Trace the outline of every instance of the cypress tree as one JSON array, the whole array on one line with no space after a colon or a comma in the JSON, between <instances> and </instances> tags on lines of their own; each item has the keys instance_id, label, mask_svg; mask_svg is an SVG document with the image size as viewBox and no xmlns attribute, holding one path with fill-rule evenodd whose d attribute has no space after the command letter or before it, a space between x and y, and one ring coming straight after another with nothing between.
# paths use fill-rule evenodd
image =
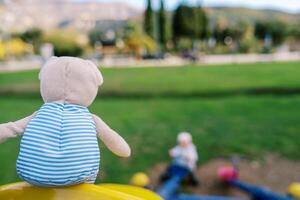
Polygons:
<instances>
[{"instance_id":1,"label":"cypress tree","mask_svg":"<svg viewBox=\"0 0 300 200\"><path fill-rule=\"evenodd\" d=\"M203 38L206 36L207 28L207 19L206 15L204 11L201 7L191 7L187 5L182 4L177 7L177 8L174 13L172 26L174 38L175 40L181 37L188 37L192 39L198 39Z\"/></svg>"},{"instance_id":2,"label":"cypress tree","mask_svg":"<svg viewBox=\"0 0 300 200\"><path fill-rule=\"evenodd\" d=\"M153 38L153 39L155 38L154 25L154 15L152 7L151 0L147 0L147 6L144 17L144 29L147 35Z\"/></svg>"},{"instance_id":3,"label":"cypress tree","mask_svg":"<svg viewBox=\"0 0 300 200\"><path fill-rule=\"evenodd\" d=\"M158 17L159 23L158 22L159 30L159 41L163 50L166 46L167 40L167 32L168 34L167 25L167 18L164 5L164 0L161 0L160 2L159 19Z\"/></svg>"},{"instance_id":4,"label":"cypress tree","mask_svg":"<svg viewBox=\"0 0 300 200\"><path fill-rule=\"evenodd\" d=\"M174 37L175 40L181 37L195 37L195 28L196 24L195 19L195 14L194 9L193 9L190 7L182 4L178 6L174 13L173 20L173 27L172 25Z\"/></svg>"},{"instance_id":5,"label":"cypress tree","mask_svg":"<svg viewBox=\"0 0 300 200\"><path fill-rule=\"evenodd\" d=\"M207 28L208 24L208 19L206 14L202 7L200 6L201 7L196 7L196 12L197 18L196 23L198 28L196 32L197 32L197 38L201 39L205 39L207 37L208 27Z\"/></svg>"}]
</instances>

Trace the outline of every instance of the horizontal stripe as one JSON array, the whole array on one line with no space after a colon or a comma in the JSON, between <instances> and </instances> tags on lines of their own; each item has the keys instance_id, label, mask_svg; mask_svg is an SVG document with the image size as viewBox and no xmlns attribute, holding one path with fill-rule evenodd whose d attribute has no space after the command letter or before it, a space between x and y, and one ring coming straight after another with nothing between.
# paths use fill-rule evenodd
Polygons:
<instances>
[{"instance_id":1,"label":"horizontal stripe","mask_svg":"<svg viewBox=\"0 0 300 200\"><path fill-rule=\"evenodd\" d=\"M21 141L28 137L30 137L30 139L35 138L33 139L43 140L45 142L51 142L57 144L55 143L59 143L59 138L54 138L44 134L39 134L31 132L26 132L26 134L24 134Z\"/></svg>"},{"instance_id":2,"label":"horizontal stripe","mask_svg":"<svg viewBox=\"0 0 300 200\"><path fill-rule=\"evenodd\" d=\"M65 157L59 158L51 158L36 156L32 154L28 154L24 152L22 152L19 154L19 158L26 158L42 162L49 162L64 163L62 164L69 163L75 163L92 160L98 160L100 159L100 155L96 153L94 155L92 154L84 156L77 157L71 158L63 158Z\"/></svg>"},{"instance_id":3,"label":"horizontal stripe","mask_svg":"<svg viewBox=\"0 0 300 200\"><path fill-rule=\"evenodd\" d=\"M25 136L27 132L28 133L39 135L42 135L50 137L54 139L60 139L60 138L59 134L52 133L47 131L41 130L37 129L39 128L31 127L27 127L24 134Z\"/></svg>"},{"instance_id":4,"label":"horizontal stripe","mask_svg":"<svg viewBox=\"0 0 300 200\"><path fill-rule=\"evenodd\" d=\"M42 147L37 145L29 145L25 143L21 142L20 147L24 150L29 150L37 152L35 153L40 153L44 155L45 156L53 155L57 155L59 151L55 149L50 149L46 147Z\"/></svg>"},{"instance_id":5,"label":"horizontal stripe","mask_svg":"<svg viewBox=\"0 0 300 200\"><path fill-rule=\"evenodd\" d=\"M50 174L45 174L41 173L42 170L39 171L41 172L36 172L35 170L31 170L31 168L28 168L24 166L19 166L18 169L22 174L28 175L32 175L36 177L43 178L48 178L52 180L58 180L70 178L76 178L81 175L86 175L90 174L92 170L91 169L81 170L73 171L70 173L61 174L61 175L54 174L48 175Z\"/></svg>"},{"instance_id":6,"label":"horizontal stripe","mask_svg":"<svg viewBox=\"0 0 300 200\"><path fill-rule=\"evenodd\" d=\"M92 127L94 126L89 125L91 126L87 126L77 125L78 126L64 127L63 127L61 131L64 132L80 131L88 131L93 132L96 130Z\"/></svg>"},{"instance_id":7,"label":"horizontal stripe","mask_svg":"<svg viewBox=\"0 0 300 200\"><path fill-rule=\"evenodd\" d=\"M99 148L97 143L95 144L93 144L81 145L81 149L78 149L78 145L76 146L66 145L68 146L62 147L61 146L61 150L65 152L63 153L67 153L72 152L72 153L77 152L82 152L90 150L91 151L100 149ZM83 148L84 150L84 151L82 150Z\"/></svg>"},{"instance_id":8,"label":"horizontal stripe","mask_svg":"<svg viewBox=\"0 0 300 200\"><path fill-rule=\"evenodd\" d=\"M58 118L58 116L47 112L39 112L36 116L37 118L41 117L39 116L47 118L47 120L55 122L61 123L61 118Z\"/></svg>"},{"instance_id":9,"label":"horizontal stripe","mask_svg":"<svg viewBox=\"0 0 300 200\"><path fill-rule=\"evenodd\" d=\"M71 141L65 142L60 145L61 148L69 146L77 146L78 148L78 145L96 145L98 148L98 144L97 140L93 139L91 140L87 140Z\"/></svg>"},{"instance_id":10,"label":"horizontal stripe","mask_svg":"<svg viewBox=\"0 0 300 200\"><path fill-rule=\"evenodd\" d=\"M42 127L56 131L60 131L61 129L62 124L58 125L54 125L50 123L47 121L41 122L32 120L30 123L30 126L38 127Z\"/></svg>"},{"instance_id":11,"label":"horizontal stripe","mask_svg":"<svg viewBox=\"0 0 300 200\"><path fill-rule=\"evenodd\" d=\"M55 163L50 161L46 162L38 160L33 160L32 158L28 158L23 156L19 158L18 162L21 163L32 163L37 165L53 167L59 167L57 168L64 167L70 167L78 165L87 164L95 164L95 163L99 165L99 162L94 159L83 159L79 161L75 162L71 162ZM97 158L99 159L99 157L94 157Z\"/></svg>"},{"instance_id":12,"label":"horizontal stripe","mask_svg":"<svg viewBox=\"0 0 300 200\"><path fill-rule=\"evenodd\" d=\"M19 166L21 166L21 168L24 166L28 168L30 172L31 170L33 171L40 172L44 174L55 175L59 175L70 174L78 172L83 169L93 169L98 167L100 165L97 163L87 164L83 164L79 166L77 165L76 167L76 165L68 167L60 167L56 166L56 167L45 166L27 162L23 162L19 161Z\"/></svg>"},{"instance_id":13,"label":"horizontal stripe","mask_svg":"<svg viewBox=\"0 0 300 200\"><path fill-rule=\"evenodd\" d=\"M47 152L48 150L52 152L52 151L55 152L59 151L59 146L52 146L47 144L43 144L35 142L31 142L29 139L29 141L25 140L22 140L21 145L20 143L21 148L30 148L34 147L38 149L42 149L40 150L43 151Z\"/></svg>"},{"instance_id":14,"label":"horizontal stripe","mask_svg":"<svg viewBox=\"0 0 300 200\"><path fill-rule=\"evenodd\" d=\"M85 180L86 180L86 175L84 176L75 177L77 176L71 176L66 179L56 178L51 178L51 182L50 183L49 178L34 177L34 180L32 175L28 175L23 173L20 175L25 178L28 182L33 183L37 185L41 184L40 186L48 185L59 186L63 186L67 183L70 183L70 180L76 180L71 182L74 183L79 183Z\"/></svg>"},{"instance_id":15,"label":"horizontal stripe","mask_svg":"<svg viewBox=\"0 0 300 200\"><path fill-rule=\"evenodd\" d=\"M59 127L63 124L60 122L55 122L51 121L47 118L43 117L37 117L39 118L34 118L31 120L31 124L32 122L45 123L55 126L59 126Z\"/></svg>"},{"instance_id":16,"label":"horizontal stripe","mask_svg":"<svg viewBox=\"0 0 300 200\"><path fill-rule=\"evenodd\" d=\"M35 151L35 153L39 154L44 154L44 156L49 156L64 155L68 155L73 154L86 153L91 152L89 153L97 152L99 148L98 145L86 145L82 148L78 149L78 148L67 147L59 149L60 150L52 149L47 149L46 147L42 147L37 145L30 145L22 143L20 144L21 148L28 150Z\"/></svg>"},{"instance_id":17,"label":"horizontal stripe","mask_svg":"<svg viewBox=\"0 0 300 200\"><path fill-rule=\"evenodd\" d=\"M72 119L68 118L64 118L62 123L65 125L70 124L85 123L91 123L91 119L82 118ZM93 120L92 123L94 124Z\"/></svg>"},{"instance_id":18,"label":"horizontal stripe","mask_svg":"<svg viewBox=\"0 0 300 200\"><path fill-rule=\"evenodd\" d=\"M63 133L65 134L61 136L61 140L65 140L64 141L69 139L72 138L79 138L90 137L94 137L96 140L96 132L92 133L88 132L84 132L80 130L79 131L75 131Z\"/></svg>"},{"instance_id":19,"label":"horizontal stripe","mask_svg":"<svg viewBox=\"0 0 300 200\"><path fill-rule=\"evenodd\" d=\"M59 154L46 154L46 156L44 152L31 151L33 150L27 149L23 149L22 153L23 152L29 154L36 155L34 156L46 157L59 159L63 159L76 158L91 155L95 155L99 153L99 151L93 150L95 151L78 152L72 152L67 154L63 153Z\"/></svg>"},{"instance_id":20,"label":"horizontal stripe","mask_svg":"<svg viewBox=\"0 0 300 200\"><path fill-rule=\"evenodd\" d=\"M93 124L91 122L79 123L80 122L67 123L63 122L61 126L65 129L68 128L76 127L80 128L79 127L83 128L87 127L89 128L93 128Z\"/></svg>"},{"instance_id":21,"label":"horizontal stripe","mask_svg":"<svg viewBox=\"0 0 300 200\"><path fill-rule=\"evenodd\" d=\"M45 132L50 134L59 135L61 131L60 129L55 130L51 128L47 128L42 126L35 126L29 123L29 125L27 127L28 130L25 131L29 131L31 129L38 131L40 131Z\"/></svg>"},{"instance_id":22,"label":"horizontal stripe","mask_svg":"<svg viewBox=\"0 0 300 200\"><path fill-rule=\"evenodd\" d=\"M54 146L58 144L58 140L54 140L54 141L51 139L48 138L50 137L41 138L41 136L43 137L43 135L37 136L35 134L34 137L30 137L30 135L28 132L27 135L24 137L23 137L21 142L32 142L45 145Z\"/></svg>"},{"instance_id":23,"label":"horizontal stripe","mask_svg":"<svg viewBox=\"0 0 300 200\"><path fill-rule=\"evenodd\" d=\"M50 114L53 118L57 118L61 119L65 113L61 110L47 109L41 109L41 112L46 112L49 116Z\"/></svg>"},{"instance_id":24,"label":"horizontal stripe","mask_svg":"<svg viewBox=\"0 0 300 200\"><path fill-rule=\"evenodd\" d=\"M74 141L83 141L81 140L88 141L93 141L97 140L97 137L94 135L88 135L88 136L72 137L68 137L62 138L62 140L65 144L66 143Z\"/></svg>"}]
</instances>

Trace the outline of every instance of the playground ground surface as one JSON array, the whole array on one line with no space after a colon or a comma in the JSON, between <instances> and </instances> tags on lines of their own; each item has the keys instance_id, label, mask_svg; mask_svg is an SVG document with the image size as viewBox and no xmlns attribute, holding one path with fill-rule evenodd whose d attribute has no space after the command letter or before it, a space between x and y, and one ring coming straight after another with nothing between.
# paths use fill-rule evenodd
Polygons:
<instances>
[{"instance_id":1,"label":"playground ground surface","mask_svg":"<svg viewBox=\"0 0 300 200\"><path fill-rule=\"evenodd\" d=\"M262 159L267 154L279 154L282 158L299 161L300 131L299 115L300 107L300 62L291 63L263 63L239 65L209 66L192 66L161 68L118 69L102 69L105 81L99 96L90 108L90 111L100 116L113 128L126 138L134 151L130 159L120 159L112 154L100 143L102 154L100 175L96 182L106 182L127 183L132 175L138 171L146 171L150 169L156 164L168 160L168 149L175 145L177 132L188 131L192 133L199 151L201 165L212 159L237 153L250 160ZM0 123L16 120L30 114L38 109L43 103L39 93L38 70L24 72L0 73ZM0 145L0 184L11 183L19 180L16 174L15 164L19 149L19 139L14 139ZM282 168L283 173L288 170Z\"/></svg>"}]
</instances>

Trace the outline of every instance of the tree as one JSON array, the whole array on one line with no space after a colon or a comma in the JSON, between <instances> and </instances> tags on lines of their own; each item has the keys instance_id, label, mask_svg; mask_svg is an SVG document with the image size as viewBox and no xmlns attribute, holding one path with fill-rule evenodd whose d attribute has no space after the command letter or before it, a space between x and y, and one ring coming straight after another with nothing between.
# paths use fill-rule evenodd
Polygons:
<instances>
[{"instance_id":1,"label":"tree","mask_svg":"<svg viewBox=\"0 0 300 200\"><path fill-rule=\"evenodd\" d=\"M194 39L202 39L206 37L207 35L207 21L208 21L205 13L202 7L191 7L187 5L181 4L177 7L177 8L174 13L172 26L174 37L175 40L181 37L186 37Z\"/></svg>"},{"instance_id":2,"label":"tree","mask_svg":"<svg viewBox=\"0 0 300 200\"><path fill-rule=\"evenodd\" d=\"M50 43L52 44L54 48L54 52L55 56L81 56L84 50L82 46L76 41L76 35L74 35L71 33L54 32L50 34L46 36L45 35L44 42Z\"/></svg>"},{"instance_id":3,"label":"tree","mask_svg":"<svg viewBox=\"0 0 300 200\"><path fill-rule=\"evenodd\" d=\"M287 35L298 40L300 40L300 23L296 24L298 23L289 25L288 30L288 31Z\"/></svg>"},{"instance_id":4,"label":"tree","mask_svg":"<svg viewBox=\"0 0 300 200\"><path fill-rule=\"evenodd\" d=\"M208 34L207 35L208 30L207 29L208 23L208 19L205 12L201 6L195 6L197 7L193 7L193 9L195 13L195 21L197 25L196 27L195 25L195 33L196 37L200 39L204 39L206 38Z\"/></svg>"},{"instance_id":5,"label":"tree","mask_svg":"<svg viewBox=\"0 0 300 200\"><path fill-rule=\"evenodd\" d=\"M104 46L114 46L116 44L116 40L117 40L115 31L110 29L111 30L104 31L101 29L97 27L90 31L88 36L89 38L89 43L93 46L94 46L99 43L100 43ZM112 38L110 34L112 34L113 37Z\"/></svg>"},{"instance_id":6,"label":"tree","mask_svg":"<svg viewBox=\"0 0 300 200\"><path fill-rule=\"evenodd\" d=\"M189 12L191 11L190 8L182 4L180 4L176 9L174 13L173 19L172 26L174 37L175 40L181 37L194 37L194 25L195 27L194 17L192 16L193 12Z\"/></svg>"},{"instance_id":7,"label":"tree","mask_svg":"<svg viewBox=\"0 0 300 200\"><path fill-rule=\"evenodd\" d=\"M164 0L161 0L160 2L159 19L159 24L158 22L159 28L159 41L163 49L164 47L165 49L166 45L168 39L167 36L168 32L167 25L167 18L164 6Z\"/></svg>"},{"instance_id":8,"label":"tree","mask_svg":"<svg viewBox=\"0 0 300 200\"><path fill-rule=\"evenodd\" d=\"M259 21L255 23L255 35L257 39L264 40L267 36L271 37L274 44L277 45L281 44L284 40L287 34L286 31L286 27L285 23L282 22L277 20L272 20L274 21Z\"/></svg>"},{"instance_id":9,"label":"tree","mask_svg":"<svg viewBox=\"0 0 300 200\"><path fill-rule=\"evenodd\" d=\"M42 30L41 30L37 28L33 28L31 29L30 29L21 34L21 36L20 36L23 41L28 42L33 42L37 40L40 40L41 39L43 34Z\"/></svg>"},{"instance_id":10,"label":"tree","mask_svg":"<svg viewBox=\"0 0 300 200\"><path fill-rule=\"evenodd\" d=\"M144 29L147 35L151 37L151 38L155 38L154 23L154 15L152 7L151 0L147 0L147 7L145 12L144 21Z\"/></svg>"},{"instance_id":11,"label":"tree","mask_svg":"<svg viewBox=\"0 0 300 200\"><path fill-rule=\"evenodd\" d=\"M41 30L37 28L33 28L23 32L20 36L20 38L24 41L33 45L34 49L34 50L37 54L39 51L40 46L42 42L43 33L42 30Z\"/></svg>"}]
</instances>

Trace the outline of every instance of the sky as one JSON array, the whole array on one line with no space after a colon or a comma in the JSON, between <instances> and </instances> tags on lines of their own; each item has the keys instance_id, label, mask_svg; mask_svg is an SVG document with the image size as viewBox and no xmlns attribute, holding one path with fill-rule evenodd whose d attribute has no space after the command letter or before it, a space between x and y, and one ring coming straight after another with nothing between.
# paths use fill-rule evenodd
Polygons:
<instances>
[{"instance_id":1,"label":"sky","mask_svg":"<svg viewBox=\"0 0 300 200\"><path fill-rule=\"evenodd\" d=\"M173 10L171 9L175 9L179 2L185 1L189 3L194 4L202 1L204 6L238 6L265 9L263 8L280 10L293 13L300 13L300 0L165 0L167 9ZM139 8L144 8L146 0L94 0L92 1L108 2L119 2L121 1L126 2L133 5ZM160 0L153 0L154 8L157 8ZM90 1L92 0L78 0L81 1Z\"/></svg>"}]
</instances>

